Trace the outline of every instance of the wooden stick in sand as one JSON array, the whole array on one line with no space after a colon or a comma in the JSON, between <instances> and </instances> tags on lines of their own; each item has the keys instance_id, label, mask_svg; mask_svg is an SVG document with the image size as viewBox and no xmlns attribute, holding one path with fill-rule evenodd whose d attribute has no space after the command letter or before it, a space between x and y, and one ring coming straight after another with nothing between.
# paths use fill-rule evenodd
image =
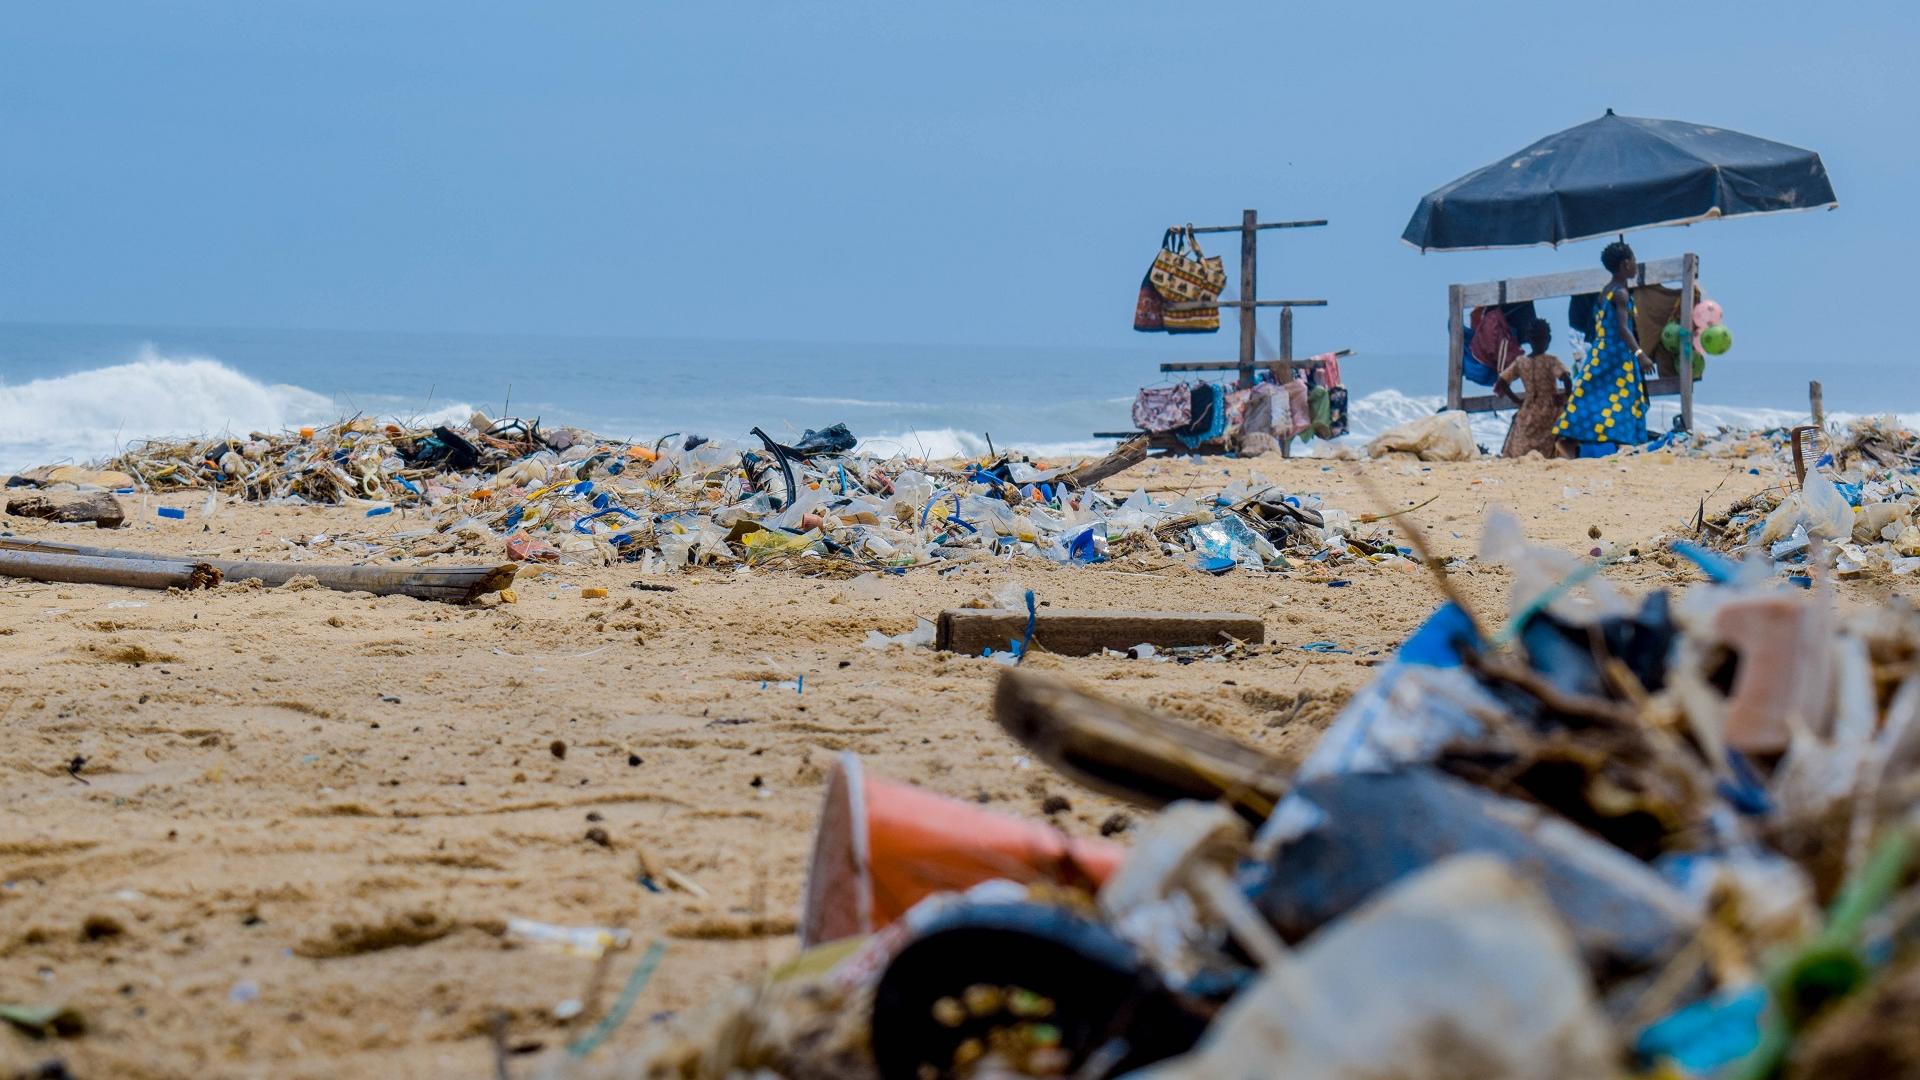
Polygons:
<instances>
[{"instance_id":1,"label":"wooden stick in sand","mask_svg":"<svg viewBox=\"0 0 1920 1080\"><path fill-rule=\"evenodd\" d=\"M341 591L407 595L420 599L459 603L508 587L519 567L512 565L469 567L422 567L261 562L163 555L0 536L0 552L87 557L98 562L142 562L175 568L207 565L229 580L258 579L270 587L281 586L296 577L311 576L323 587ZM120 584L84 577L41 577L35 579ZM40 568L38 572L50 574L52 563L19 563ZM174 585L169 583L131 586L164 589ZM99 573L95 569L75 573Z\"/></svg>"},{"instance_id":2,"label":"wooden stick in sand","mask_svg":"<svg viewBox=\"0 0 1920 1080\"><path fill-rule=\"evenodd\" d=\"M0 575L45 582L110 585L154 590L208 588L218 584L223 579L219 570L203 562L134 558L107 558L94 556L34 551L0 550Z\"/></svg>"}]
</instances>

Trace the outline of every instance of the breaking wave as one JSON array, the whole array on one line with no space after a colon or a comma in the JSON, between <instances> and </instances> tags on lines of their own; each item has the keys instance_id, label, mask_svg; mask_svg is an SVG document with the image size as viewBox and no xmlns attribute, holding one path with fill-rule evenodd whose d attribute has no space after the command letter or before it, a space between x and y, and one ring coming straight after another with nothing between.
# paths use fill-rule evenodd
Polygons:
<instances>
[{"instance_id":1,"label":"breaking wave","mask_svg":"<svg viewBox=\"0 0 1920 1080\"><path fill-rule=\"evenodd\" d=\"M989 443L982 434L951 428L940 428L877 435L860 439L858 449L883 456L901 454L934 459L979 457L989 454ZM1068 440L1032 440L995 438L992 445L998 451L1016 450L1038 458L1079 458L1103 456L1117 445L1117 441L1088 439Z\"/></svg>"},{"instance_id":2,"label":"breaking wave","mask_svg":"<svg viewBox=\"0 0 1920 1080\"><path fill-rule=\"evenodd\" d=\"M342 411L337 400L297 385L264 382L206 356L164 355L149 345L128 362L9 385L0 382L0 471L71 461L98 461L141 439L282 430L337 419ZM983 456L990 450L984 433L968 428L992 414L993 447L1050 459L1099 456L1117 444L1089 437L1092 430L1126 428L1126 399L1090 395L1053 400L1027 411L1006 400L911 402L822 397L805 402L873 409L875 414L855 427L862 449L885 456L902 453L943 458ZM1332 444L1317 441L1298 448L1305 454L1325 453L1332 446L1358 446L1388 428L1437 411L1443 398L1384 389L1354 398L1349 405L1350 435ZM1705 433L1720 428L1776 428L1806 422L1806 413L1788 409L1721 406L1705 401L1696 407L1696 426ZM697 390L692 397L661 404L687 411L681 429L722 432L749 427L735 398L701 398ZM1500 446L1512 413L1477 414L1472 422L1477 442L1493 450ZM1656 400L1649 418L1652 431L1666 430L1678 408L1673 399ZM383 419L382 407L408 412L402 398L359 397L356 404ZM440 407L425 421L464 420L471 410L465 403ZM651 439L655 422L621 423L603 429ZM605 417L548 415L548 424L575 423L591 428ZM1835 411L1828 419L1844 423L1854 415ZM1909 427L1920 423L1920 414L1899 417Z\"/></svg>"},{"instance_id":3,"label":"breaking wave","mask_svg":"<svg viewBox=\"0 0 1920 1080\"><path fill-rule=\"evenodd\" d=\"M334 405L327 397L296 386L265 384L214 360L200 357L165 357L148 347L130 362L12 385L0 384L0 467L17 468L68 460L83 461L114 454L130 441L151 437L188 436L228 431L273 430L327 419Z\"/></svg>"}]
</instances>

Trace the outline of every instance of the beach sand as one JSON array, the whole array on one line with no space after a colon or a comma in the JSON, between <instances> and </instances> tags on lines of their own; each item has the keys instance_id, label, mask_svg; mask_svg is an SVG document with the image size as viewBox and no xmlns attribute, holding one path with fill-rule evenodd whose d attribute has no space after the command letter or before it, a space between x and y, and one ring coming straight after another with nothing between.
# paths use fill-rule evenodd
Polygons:
<instances>
[{"instance_id":1,"label":"beach sand","mask_svg":"<svg viewBox=\"0 0 1920 1080\"><path fill-rule=\"evenodd\" d=\"M491 1076L490 1018L504 1013L514 1048L552 1050L581 1034L553 1017L557 1003L587 996L594 962L506 946L500 932L509 918L630 928L637 941L606 972L608 1001L649 939L667 942L665 961L603 1056L637 1044L657 1014L687 1010L788 957L823 776L840 751L861 753L870 771L1038 821L1047 795L1070 801L1051 821L1080 836L1129 809L1027 763L987 714L998 666L985 660L861 644L1019 581L1052 606L1250 611L1265 616L1269 643L1232 662L1173 663L1033 655L1031 665L1297 758L1338 706L1437 604L1434 582L1420 569L1342 568L1269 576L1205 576L1167 558L1083 568L983 560L955 571L826 581L783 571L700 570L651 578L676 592L638 592L634 567L556 568L517 583L518 603L463 606L239 583L188 595L3 580L0 596L0 1002L66 1003L85 1015L87 1035L39 1042L0 1032L0 1076L57 1057L81 1077ZM1653 455L1610 461L1365 464L1383 508L1339 462L1152 461L1107 486L1205 494L1250 471L1359 515L1439 496L1415 515L1441 555L1472 555L1489 505L1514 507L1532 539L1572 551L1645 543L1773 482L1774 464ZM368 528L351 509L225 505L208 521L193 494L169 498L189 516L108 533L7 520L17 533L168 552L289 557L285 540ZM1648 547L1645 559L1606 572L1630 591L1698 581L1691 566ZM1504 617L1507 574L1474 565L1455 578L1476 608ZM650 893L637 882L643 863L658 877L670 867L705 891ZM1847 602L1880 602L1896 578L1847 582ZM1334 641L1351 654L1304 653L1308 641ZM578 586L605 586L607 599L582 599Z\"/></svg>"}]
</instances>

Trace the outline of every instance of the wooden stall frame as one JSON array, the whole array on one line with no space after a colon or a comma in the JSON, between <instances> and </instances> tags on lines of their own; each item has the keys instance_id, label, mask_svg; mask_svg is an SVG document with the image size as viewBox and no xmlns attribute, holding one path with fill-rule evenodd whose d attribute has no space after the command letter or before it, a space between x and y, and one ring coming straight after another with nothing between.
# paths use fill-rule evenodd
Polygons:
<instances>
[{"instance_id":1,"label":"wooden stall frame","mask_svg":"<svg viewBox=\"0 0 1920 1080\"><path fill-rule=\"evenodd\" d=\"M1464 395L1465 313L1475 307L1571 296L1603 290L1613 277L1605 268L1465 284L1453 284L1448 286L1448 357L1447 408L1478 413L1514 405L1510 400L1491 394L1468 398ZM1681 399L1682 422L1686 430L1693 431L1692 317L1698 273L1698 256L1690 252L1679 256L1641 263L1633 284L1680 282L1681 288L1680 319L1684 337L1676 377L1649 379L1646 384L1649 397L1677 394Z\"/></svg>"},{"instance_id":2,"label":"wooden stall frame","mask_svg":"<svg viewBox=\"0 0 1920 1080\"><path fill-rule=\"evenodd\" d=\"M1326 218L1260 223L1257 210L1246 209L1239 225L1195 226L1192 231L1197 234L1240 233L1241 245L1239 299L1208 302L1184 302L1167 304L1167 309L1176 311L1206 308L1234 308L1238 314L1239 345L1237 361L1192 361L1161 363L1160 372L1237 371L1237 386L1243 389L1253 386L1257 369L1270 367L1279 381L1291 380L1296 362L1293 358L1293 309L1297 307L1325 307L1328 302L1323 299L1260 299L1257 294L1258 238L1260 231L1327 226ZM1259 362L1255 355L1257 311L1262 308L1281 308L1279 360ZM1131 438L1143 432L1095 432L1095 438ZM1290 456L1291 439L1282 443L1282 456ZM1335 357L1353 356L1351 348L1334 352Z\"/></svg>"},{"instance_id":3,"label":"wooden stall frame","mask_svg":"<svg viewBox=\"0 0 1920 1080\"><path fill-rule=\"evenodd\" d=\"M1291 325L1285 313L1295 307L1322 307L1328 305L1325 299L1259 299L1257 293L1258 235L1262 231L1327 226L1327 219L1313 219L1259 223L1257 210L1246 209L1239 225L1193 226L1193 232L1211 234L1239 232L1241 241L1239 295L1238 299L1167 304L1168 309L1177 311L1211 307L1236 309L1238 313L1239 345L1237 367L1241 388L1251 387L1256 369L1255 351L1257 310L1263 307L1283 308L1283 337Z\"/></svg>"}]
</instances>

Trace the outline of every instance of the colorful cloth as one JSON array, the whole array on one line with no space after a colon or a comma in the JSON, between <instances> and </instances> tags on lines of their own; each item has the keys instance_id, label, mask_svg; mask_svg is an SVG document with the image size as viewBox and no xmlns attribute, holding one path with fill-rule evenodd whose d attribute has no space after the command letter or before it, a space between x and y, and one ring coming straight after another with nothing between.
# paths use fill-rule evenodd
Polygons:
<instances>
[{"instance_id":1,"label":"colorful cloth","mask_svg":"<svg viewBox=\"0 0 1920 1080\"><path fill-rule=\"evenodd\" d=\"M1147 432L1164 432L1185 426L1191 419L1191 390L1186 383L1173 386L1152 387L1140 389L1133 406L1131 416L1136 427Z\"/></svg>"},{"instance_id":2,"label":"colorful cloth","mask_svg":"<svg viewBox=\"0 0 1920 1080\"><path fill-rule=\"evenodd\" d=\"M1647 441L1645 385L1638 360L1627 344L1613 300L1614 291L1612 286L1602 294L1595 311L1593 341L1589 355L1576 375L1572 393L1553 433L1583 443L1637 444ZM1627 317L1633 318L1634 304L1630 293L1626 296Z\"/></svg>"},{"instance_id":3,"label":"colorful cloth","mask_svg":"<svg viewBox=\"0 0 1920 1080\"><path fill-rule=\"evenodd\" d=\"M1190 449L1197 449L1201 444L1220 438L1226 430L1225 390L1220 384L1202 383L1195 386L1191 408L1193 415L1189 423L1171 433Z\"/></svg>"},{"instance_id":4,"label":"colorful cloth","mask_svg":"<svg viewBox=\"0 0 1920 1080\"><path fill-rule=\"evenodd\" d=\"M1340 366L1338 356L1332 352L1326 352L1315 356L1309 359L1317 363L1314 369L1321 375L1321 383L1329 388L1343 385Z\"/></svg>"}]
</instances>

